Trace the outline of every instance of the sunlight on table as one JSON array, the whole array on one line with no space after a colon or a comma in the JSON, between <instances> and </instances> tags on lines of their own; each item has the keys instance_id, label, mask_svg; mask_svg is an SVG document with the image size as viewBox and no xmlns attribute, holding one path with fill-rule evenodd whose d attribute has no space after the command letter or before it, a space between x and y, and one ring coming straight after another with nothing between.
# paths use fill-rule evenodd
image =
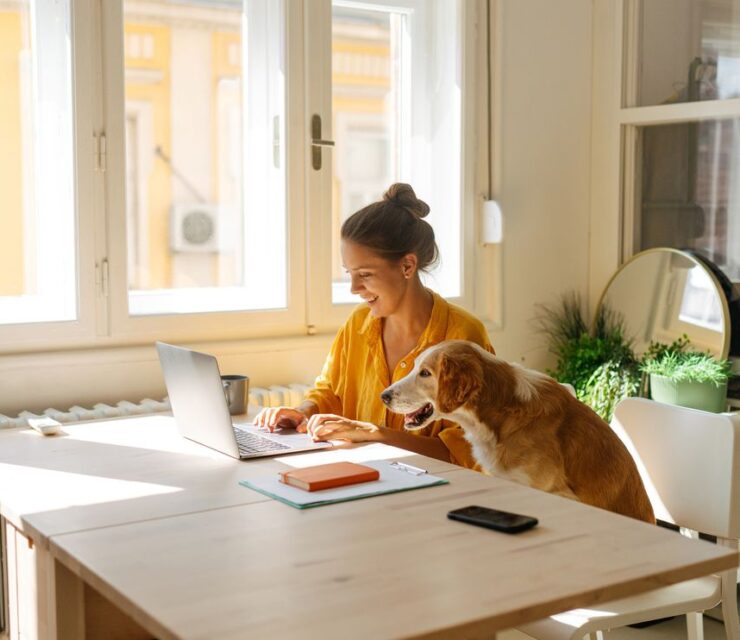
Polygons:
<instances>
[{"instance_id":1,"label":"sunlight on table","mask_svg":"<svg viewBox=\"0 0 740 640\"><path fill-rule=\"evenodd\" d=\"M348 461L358 463L373 460L394 459L418 455L408 450L375 443L356 448L341 447L334 450L324 450L302 454L293 454L277 457L276 460L289 466L299 468L340 461ZM342 441L334 441L337 445L346 443Z\"/></svg>"},{"instance_id":2,"label":"sunlight on table","mask_svg":"<svg viewBox=\"0 0 740 640\"><path fill-rule=\"evenodd\" d=\"M57 510L70 507L90 505L179 492L183 490L179 487L136 481L109 478L100 476L16 465L7 463L0 463L0 485L7 486L22 487L23 515L50 510Z\"/></svg>"},{"instance_id":3,"label":"sunlight on table","mask_svg":"<svg viewBox=\"0 0 740 640\"><path fill-rule=\"evenodd\" d=\"M99 422L81 423L62 427L62 433L54 438L64 437L69 440L119 446L125 446L154 451L178 453L214 459L222 458L223 454L193 442L180 436L173 417L168 415L146 415L148 416L130 417ZM126 429L120 428L125 420ZM142 432L147 433L142 439Z\"/></svg>"}]
</instances>

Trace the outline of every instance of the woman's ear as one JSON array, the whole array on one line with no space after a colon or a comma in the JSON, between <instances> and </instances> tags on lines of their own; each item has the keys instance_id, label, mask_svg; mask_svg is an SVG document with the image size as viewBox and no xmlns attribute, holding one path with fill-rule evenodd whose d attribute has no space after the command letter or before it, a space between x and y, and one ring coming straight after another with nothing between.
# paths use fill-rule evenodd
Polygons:
<instances>
[{"instance_id":1,"label":"woman's ear","mask_svg":"<svg viewBox=\"0 0 740 640\"><path fill-rule=\"evenodd\" d=\"M400 263L401 265L402 273L405 279L409 279L416 273L418 265L418 259L416 255L417 254L409 253L402 258Z\"/></svg>"}]
</instances>

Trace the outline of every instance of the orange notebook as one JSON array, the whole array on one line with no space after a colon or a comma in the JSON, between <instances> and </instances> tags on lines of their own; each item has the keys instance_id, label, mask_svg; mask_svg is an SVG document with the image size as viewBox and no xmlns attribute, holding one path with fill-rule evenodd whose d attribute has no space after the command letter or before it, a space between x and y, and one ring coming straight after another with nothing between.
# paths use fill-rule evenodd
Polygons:
<instances>
[{"instance_id":1,"label":"orange notebook","mask_svg":"<svg viewBox=\"0 0 740 640\"><path fill-rule=\"evenodd\" d=\"M379 479L379 471L370 467L350 462L337 462L279 472L281 482L308 491L314 491L371 481Z\"/></svg>"}]
</instances>

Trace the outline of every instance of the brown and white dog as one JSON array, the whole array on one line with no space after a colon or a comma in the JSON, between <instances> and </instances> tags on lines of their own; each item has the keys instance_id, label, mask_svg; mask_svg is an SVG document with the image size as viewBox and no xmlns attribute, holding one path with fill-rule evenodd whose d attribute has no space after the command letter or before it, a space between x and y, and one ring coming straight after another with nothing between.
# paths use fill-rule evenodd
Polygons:
<instances>
[{"instance_id":1,"label":"brown and white dog","mask_svg":"<svg viewBox=\"0 0 740 640\"><path fill-rule=\"evenodd\" d=\"M418 431L434 420L447 419L461 425L479 464L487 473L502 476L530 486L651 523L655 522L653 511L634 461L617 435L594 411L571 395L566 388L548 376L504 361L471 342L459 340L444 342L429 348L417 357L414 368L408 375L385 390L380 396L391 411L405 414L405 429Z\"/></svg>"}]
</instances>

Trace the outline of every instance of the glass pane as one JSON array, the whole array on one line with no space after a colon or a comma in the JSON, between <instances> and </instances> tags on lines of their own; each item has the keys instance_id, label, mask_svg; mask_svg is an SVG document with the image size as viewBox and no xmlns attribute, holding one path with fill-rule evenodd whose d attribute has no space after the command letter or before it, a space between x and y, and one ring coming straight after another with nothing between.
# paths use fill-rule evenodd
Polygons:
<instances>
[{"instance_id":1,"label":"glass pane","mask_svg":"<svg viewBox=\"0 0 740 640\"><path fill-rule=\"evenodd\" d=\"M125 3L126 197L129 305L131 315L277 308L286 306L286 274L283 28L283 4L274 0L235 0L215 3L209 0L169 0L145 5L131 0Z\"/></svg>"},{"instance_id":2,"label":"glass pane","mask_svg":"<svg viewBox=\"0 0 740 640\"><path fill-rule=\"evenodd\" d=\"M645 127L641 127L641 204L637 226L638 234L637 250L655 247L669 247L695 250L717 264L733 282L740 282L740 118ZM702 283L695 282L691 285L698 290Z\"/></svg>"},{"instance_id":3,"label":"glass pane","mask_svg":"<svg viewBox=\"0 0 740 640\"><path fill-rule=\"evenodd\" d=\"M362 9L338 3L333 6L332 27L332 82L333 128L336 145L333 167L332 258L333 298L334 303L358 301L349 291L349 280L342 268L339 246L340 226L347 217L364 206L381 198L384 191L394 182L406 182L412 185L418 197L430 204L431 213L426 219L434 228L441 255L440 266L426 278L428 285L448 297L459 296L461 263L460 240L461 58L458 28L458 3L445 0L431 0L403 9L362 3ZM428 46L434 38L435 47Z\"/></svg>"},{"instance_id":4,"label":"glass pane","mask_svg":"<svg viewBox=\"0 0 740 640\"><path fill-rule=\"evenodd\" d=\"M75 212L74 201L72 80L68 5L54 0L21 0L0 6L0 188L0 324L74 320L77 316Z\"/></svg>"},{"instance_id":5,"label":"glass pane","mask_svg":"<svg viewBox=\"0 0 740 640\"><path fill-rule=\"evenodd\" d=\"M740 0L645 0L641 3L641 15L638 98L637 106L719 99L736 98L740 96Z\"/></svg>"}]
</instances>

